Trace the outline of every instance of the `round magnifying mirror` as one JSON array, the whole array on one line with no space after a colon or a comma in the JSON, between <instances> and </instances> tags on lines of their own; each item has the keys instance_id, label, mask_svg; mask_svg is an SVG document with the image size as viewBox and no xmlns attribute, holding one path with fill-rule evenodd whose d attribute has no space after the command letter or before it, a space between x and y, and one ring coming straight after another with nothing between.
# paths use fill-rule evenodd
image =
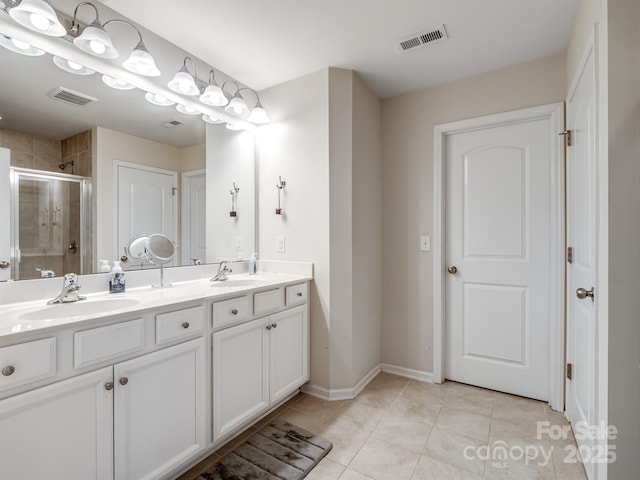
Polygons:
<instances>
[{"instance_id":1,"label":"round magnifying mirror","mask_svg":"<svg viewBox=\"0 0 640 480\"><path fill-rule=\"evenodd\" d=\"M164 283L164 273L163 271L164 265L172 261L176 254L176 245L167 236L160 234L153 234L148 236L145 247L146 254L150 262L160 266L160 284L154 284L153 287L160 288L171 287L171 283Z\"/></svg>"},{"instance_id":2,"label":"round magnifying mirror","mask_svg":"<svg viewBox=\"0 0 640 480\"><path fill-rule=\"evenodd\" d=\"M123 256L121 260L129 265L139 265L148 260L148 256L146 252L146 246L149 235L145 234L141 234L134 237L130 240L128 245L124 247L126 260Z\"/></svg>"}]
</instances>

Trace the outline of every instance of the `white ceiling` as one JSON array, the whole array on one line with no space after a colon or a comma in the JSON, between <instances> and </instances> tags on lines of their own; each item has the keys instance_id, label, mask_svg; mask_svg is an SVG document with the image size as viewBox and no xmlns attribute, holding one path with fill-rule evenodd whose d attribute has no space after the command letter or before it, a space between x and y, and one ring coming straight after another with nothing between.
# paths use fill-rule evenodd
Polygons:
<instances>
[{"instance_id":1,"label":"white ceiling","mask_svg":"<svg viewBox=\"0 0 640 480\"><path fill-rule=\"evenodd\" d=\"M237 0L102 0L106 5L193 54L209 64L255 89L260 90L331 66L353 69L383 98L562 52L566 49L571 29L580 0ZM396 50L397 39L444 24L450 40L405 53Z\"/></svg>"}]
</instances>

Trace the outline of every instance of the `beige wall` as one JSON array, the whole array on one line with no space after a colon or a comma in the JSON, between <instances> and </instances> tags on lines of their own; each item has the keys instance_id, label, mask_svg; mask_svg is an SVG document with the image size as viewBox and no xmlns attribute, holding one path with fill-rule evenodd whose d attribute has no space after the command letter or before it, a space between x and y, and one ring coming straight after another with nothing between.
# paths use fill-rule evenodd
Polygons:
<instances>
[{"instance_id":1,"label":"beige wall","mask_svg":"<svg viewBox=\"0 0 640 480\"><path fill-rule=\"evenodd\" d=\"M432 292L433 286L432 253L419 251L419 236L433 234L433 127L438 124L495 113L562 101L566 94L565 56L561 54L384 100L382 122L382 143L383 273L382 362L425 372L433 372Z\"/></svg>"},{"instance_id":2,"label":"beige wall","mask_svg":"<svg viewBox=\"0 0 640 480\"><path fill-rule=\"evenodd\" d=\"M328 101L328 72L324 70L259 92L262 102L272 117L272 124L260 127L256 138L258 151L258 169L259 253L261 258L270 259L309 261L314 262L314 279L311 285L310 297L311 319L311 381L321 385L329 386L329 307L330 303L329 226ZM284 216L275 215L276 201L276 184L280 175L288 182L284 191ZM286 235L286 250L285 254L276 252L276 235Z\"/></svg>"},{"instance_id":3,"label":"beige wall","mask_svg":"<svg viewBox=\"0 0 640 480\"><path fill-rule=\"evenodd\" d=\"M186 172L196 170L205 169L206 163L206 143L203 143L180 149L180 172Z\"/></svg>"},{"instance_id":4,"label":"beige wall","mask_svg":"<svg viewBox=\"0 0 640 480\"><path fill-rule=\"evenodd\" d=\"M640 478L640 335L640 298L638 294L640 282L640 256L637 249L640 244L640 161L640 2L636 0L608 0L608 23L612 26L608 30L608 131L609 231L608 260L609 274L608 303L609 307L608 326L609 343L608 354L608 422L618 428L618 437L615 441L617 460L608 467L609 480Z\"/></svg>"},{"instance_id":5,"label":"beige wall","mask_svg":"<svg viewBox=\"0 0 640 480\"><path fill-rule=\"evenodd\" d=\"M353 312L353 383L358 381L381 362L382 278L382 154L381 148L382 134L382 102L362 81L357 75L353 75L353 133L352 218Z\"/></svg>"}]
</instances>

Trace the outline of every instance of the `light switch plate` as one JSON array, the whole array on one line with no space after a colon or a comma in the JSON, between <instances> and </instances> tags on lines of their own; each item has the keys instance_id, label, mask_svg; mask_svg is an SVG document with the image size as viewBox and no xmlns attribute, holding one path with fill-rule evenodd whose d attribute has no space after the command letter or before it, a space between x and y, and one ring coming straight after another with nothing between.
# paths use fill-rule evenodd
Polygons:
<instances>
[{"instance_id":1,"label":"light switch plate","mask_svg":"<svg viewBox=\"0 0 640 480\"><path fill-rule=\"evenodd\" d=\"M283 235L279 235L281 236L276 236L276 249L277 253L284 253L285 251L285 236Z\"/></svg>"},{"instance_id":2,"label":"light switch plate","mask_svg":"<svg viewBox=\"0 0 640 480\"><path fill-rule=\"evenodd\" d=\"M430 236L424 236L424 235L420 237L420 250L423 251L431 251L431 245Z\"/></svg>"}]
</instances>

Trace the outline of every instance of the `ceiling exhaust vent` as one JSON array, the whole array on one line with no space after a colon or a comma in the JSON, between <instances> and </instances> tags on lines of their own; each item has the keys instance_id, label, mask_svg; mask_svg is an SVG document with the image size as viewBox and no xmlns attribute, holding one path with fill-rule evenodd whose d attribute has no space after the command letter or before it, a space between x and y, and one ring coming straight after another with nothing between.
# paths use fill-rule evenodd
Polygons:
<instances>
[{"instance_id":1,"label":"ceiling exhaust vent","mask_svg":"<svg viewBox=\"0 0 640 480\"><path fill-rule=\"evenodd\" d=\"M412 50L443 41L449 38L443 24L433 29L422 31L398 40L397 46L398 50L404 53Z\"/></svg>"},{"instance_id":2,"label":"ceiling exhaust vent","mask_svg":"<svg viewBox=\"0 0 640 480\"><path fill-rule=\"evenodd\" d=\"M54 99L65 103L74 105L79 106L85 106L91 103L98 101L98 99L72 90L64 87L58 87L47 94Z\"/></svg>"},{"instance_id":3,"label":"ceiling exhaust vent","mask_svg":"<svg viewBox=\"0 0 640 480\"><path fill-rule=\"evenodd\" d=\"M184 123L177 120L170 120L172 121L168 121L161 124L161 126L168 128L174 128L183 124Z\"/></svg>"}]
</instances>

